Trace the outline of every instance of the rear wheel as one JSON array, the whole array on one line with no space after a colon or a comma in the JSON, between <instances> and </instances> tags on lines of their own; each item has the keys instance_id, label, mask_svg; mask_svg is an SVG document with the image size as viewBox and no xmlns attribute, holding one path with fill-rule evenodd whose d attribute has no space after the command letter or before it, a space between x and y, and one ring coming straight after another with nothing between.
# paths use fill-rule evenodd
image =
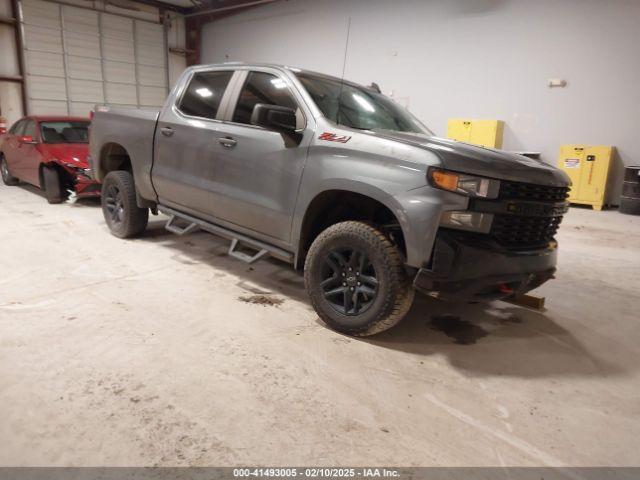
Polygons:
<instances>
[{"instance_id":1,"label":"rear wheel","mask_svg":"<svg viewBox=\"0 0 640 480\"><path fill-rule=\"evenodd\" d=\"M320 317L331 328L350 335L365 336L376 334L394 326L406 315L412 303L414 291L405 273L402 260L397 249L384 234L373 227L362 222L348 221L336 224L326 229L313 242L305 262L305 285L313 306Z\"/></svg>"},{"instance_id":2,"label":"rear wheel","mask_svg":"<svg viewBox=\"0 0 640 480\"><path fill-rule=\"evenodd\" d=\"M0 154L0 169L3 181L5 185L12 186L17 185L20 181L15 177L10 174L6 160L2 154Z\"/></svg>"},{"instance_id":3,"label":"rear wheel","mask_svg":"<svg viewBox=\"0 0 640 480\"><path fill-rule=\"evenodd\" d=\"M54 168L45 166L43 169L43 179L45 195L48 203L53 204L61 203L65 198L65 193L62 184L59 172Z\"/></svg>"},{"instance_id":4,"label":"rear wheel","mask_svg":"<svg viewBox=\"0 0 640 480\"><path fill-rule=\"evenodd\" d=\"M102 185L101 202L105 220L112 234L120 238L128 238L140 235L146 228L148 221L149 209L138 207L136 201L136 192L133 178L130 172L121 170L111 172L106 176Z\"/></svg>"}]
</instances>

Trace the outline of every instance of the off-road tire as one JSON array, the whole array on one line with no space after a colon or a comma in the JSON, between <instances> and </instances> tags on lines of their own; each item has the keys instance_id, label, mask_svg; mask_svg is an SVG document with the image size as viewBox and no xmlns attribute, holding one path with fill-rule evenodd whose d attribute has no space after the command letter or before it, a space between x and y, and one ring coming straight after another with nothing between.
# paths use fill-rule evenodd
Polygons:
<instances>
[{"instance_id":1,"label":"off-road tire","mask_svg":"<svg viewBox=\"0 0 640 480\"><path fill-rule=\"evenodd\" d=\"M149 209L137 207L136 198L136 193L133 175L127 171L119 170L108 173L103 182L101 194L101 202L103 214L110 231L115 236L121 238L129 238L138 236L144 232L148 223Z\"/></svg>"},{"instance_id":2,"label":"off-road tire","mask_svg":"<svg viewBox=\"0 0 640 480\"><path fill-rule=\"evenodd\" d=\"M13 186L18 184L19 180L11 175L9 171L7 162L2 154L0 154L0 168L4 184L8 186Z\"/></svg>"},{"instance_id":3,"label":"off-road tire","mask_svg":"<svg viewBox=\"0 0 640 480\"><path fill-rule=\"evenodd\" d=\"M346 221L331 226L322 232L313 242L306 257L304 271L305 286L313 307L321 319L332 329L354 336L369 336L386 330L396 325L404 317L411 307L414 295L414 290L406 274L401 256L398 250L385 235L375 228L365 223L357 221ZM378 282L376 296L370 306L363 313L347 315L336 310L326 298L321 284L323 280L323 266L331 251L343 248L354 248L365 253L375 271Z\"/></svg>"},{"instance_id":4,"label":"off-road tire","mask_svg":"<svg viewBox=\"0 0 640 480\"><path fill-rule=\"evenodd\" d=\"M49 204L59 204L65 200L65 193L63 189L59 172L54 168L45 166L43 169L43 185L46 198Z\"/></svg>"}]
</instances>

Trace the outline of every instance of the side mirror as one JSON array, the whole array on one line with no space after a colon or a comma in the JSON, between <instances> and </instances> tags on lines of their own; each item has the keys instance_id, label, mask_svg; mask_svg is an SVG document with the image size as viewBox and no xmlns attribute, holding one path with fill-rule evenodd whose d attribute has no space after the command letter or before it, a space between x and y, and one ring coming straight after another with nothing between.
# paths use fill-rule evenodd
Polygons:
<instances>
[{"instance_id":1,"label":"side mirror","mask_svg":"<svg viewBox=\"0 0 640 480\"><path fill-rule=\"evenodd\" d=\"M277 131L290 132L295 131L297 122L296 117L296 111L290 108L275 105L261 104L255 104L250 121L254 125L260 126Z\"/></svg>"},{"instance_id":2,"label":"side mirror","mask_svg":"<svg viewBox=\"0 0 640 480\"><path fill-rule=\"evenodd\" d=\"M26 144L35 144L37 143L33 137L34 136L27 135L26 136L22 136L18 137L18 139L19 143Z\"/></svg>"}]
</instances>

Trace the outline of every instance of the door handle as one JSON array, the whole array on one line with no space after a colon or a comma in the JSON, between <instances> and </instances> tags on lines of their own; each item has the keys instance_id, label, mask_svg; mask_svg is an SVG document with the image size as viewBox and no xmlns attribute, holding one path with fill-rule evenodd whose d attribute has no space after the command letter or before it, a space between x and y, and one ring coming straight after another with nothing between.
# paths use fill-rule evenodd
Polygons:
<instances>
[{"instance_id":1,"label":"door handle","mask_svg":"<svg viewBox=\"0 0 640 480\"><path fill-rule=\"evenodd\" d=\"M222 137L218 139L218 142L224 146L224 147L229 148L233 147L237 144L236 140L230 137Z\"/></svg>"},{"instance_id":2,"label":"door handle","mask_svg":"<svg viewBox=\"0 0 640 480\"><path fill-rule=\"evenodd\" d=\"M166 136L169 137L173 135L174 131L172 128L167 126L168 127L162 127L161 129L161 133Z\"/></svg>"}]
</instances>

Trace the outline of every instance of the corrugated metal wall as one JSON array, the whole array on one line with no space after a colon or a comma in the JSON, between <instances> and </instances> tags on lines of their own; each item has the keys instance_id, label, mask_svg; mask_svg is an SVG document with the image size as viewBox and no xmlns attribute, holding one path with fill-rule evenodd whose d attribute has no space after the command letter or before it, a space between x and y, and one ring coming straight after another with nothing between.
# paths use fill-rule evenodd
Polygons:
<instances>
[{"instance_id":1,"label":"corrugated metal wall","mask_svg":"<svg viewBox=\"0 0 640 480\"><path fill-rule=\"evenodd\" d=\"M33 114L58 114L87 115L95 103L143 107L161 107L168 91L167 80L167 58L163 25L118 15L40 0L22 0L25 61L29 110Z\"/></svg>"}]
</instances>

